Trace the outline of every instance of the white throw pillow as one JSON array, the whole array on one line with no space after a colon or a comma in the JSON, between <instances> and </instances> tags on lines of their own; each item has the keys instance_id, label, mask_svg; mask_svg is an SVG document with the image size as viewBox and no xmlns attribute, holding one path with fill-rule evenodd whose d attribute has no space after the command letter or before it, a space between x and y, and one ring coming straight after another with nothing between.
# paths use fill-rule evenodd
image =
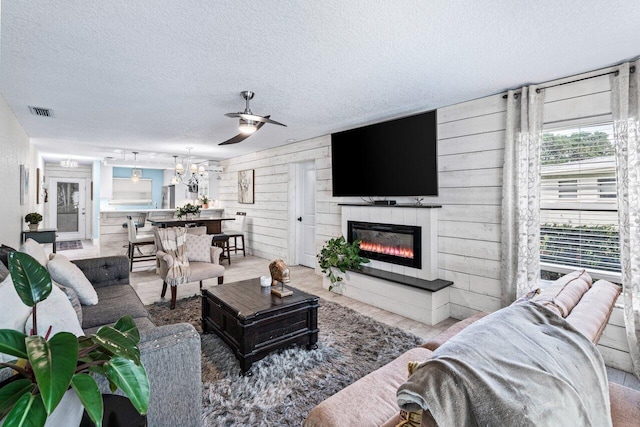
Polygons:
<instances>
[{"instance_id":1,"label":"white throw pillow","mask_svg":"<svg viewBox=\"0 0 640 427\"><path fill-rule=\"evenodd\" d=\"M43 248L39 243L29 237L24 243L20 246L19 251L27 254L31 256L37 260L40 264L46 267L48 262L48 258Z\"/></svg>"},{"instance_id":2,"label":"white throw pillow","mask_svg":"<svg viewBox=\"0 0 640 427\"><path fill-rule=\"evenodd\" d=\"M50 325L52 327L49 339L58 332L70 332L77 336L82 336L84 333L79 322L75 311L66 295L61 289L56 286L52 286L52 292L45 300L37 304L37 313L38 335L45 336ZM33 323L32 315L30 315L24 324L24 332L29 336Z\"/></svg>"},{"instance_id":3,"label":"white throw pillow","mask_svg":"<svg viewBox=\"0 0 640 427\"><path fill-rule=\"evenodd\" d=\"M96 305L98 302L98 296L94 288L82 271L65 256L58 254L52 255L48 265L48 270L53 280L64 286L72 288L76 293L82 305Z\"/></svg>"},{"instance_id":4,"label":"white throw pillow","mask_svg":"<svg viewBox=\"0 0 640 427\"><path fill-rule=\"evenodd\" d=\"M24 323L31 313L31 308L24 304L17 293L10 275L8 275L4 281L0 283L0 329L11 329L21 331L23 331Z\"/></svg>"},{"instance_id":5,"label":"white throw pillow","mask_svg":"<svg viewBox=\"0 0 640 427\"><path fill-rule=\"evenodd\" d=\"M211 248L213 235L208 234L200 235L195 235L187 233L186 236L186 247L187 259L191 262L211 262Z\"/></svg>"}]
</instances>

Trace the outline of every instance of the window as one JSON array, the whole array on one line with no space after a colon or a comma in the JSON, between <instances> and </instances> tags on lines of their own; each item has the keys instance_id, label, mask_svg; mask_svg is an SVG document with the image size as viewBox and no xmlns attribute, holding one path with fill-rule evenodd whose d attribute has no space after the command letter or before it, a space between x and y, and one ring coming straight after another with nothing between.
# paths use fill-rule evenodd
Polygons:
<instances>
[{"instance_id":1,"label":"window","mask_svg":"<svg viewBox=\"0 0 640 427\"><path fill-rule=\"evenodd\" d=\"M578 188L577 183L579 182L575 179L571 180L558 180L558 186L559 198L577 198L578 194Z\"/></svg>"},{"instance_id":2,"label":"window","mask_svg":"<svg viewBox=\"0 0 640 427\"><path fill-rule=\"evenodd\" d=\"M579 268L586 268L594 278L605 278L615 281L619 279L620 269L618 223L615 166L612 122L598 125L567 128L544 132L541 153L540 254L542 279L552 280L558 276Z\"/></svg>"},{"instance_id":3,"label":"window","mask_svg":"<svg viewBox=\"0 0 640 427\"><path fill-rule=\"evenodd\" d=\"M609 177L605 178L598 178L598 198L611 198L615 199L617 197L616 192L616 177Z\"/></svg>"}]
</instances>

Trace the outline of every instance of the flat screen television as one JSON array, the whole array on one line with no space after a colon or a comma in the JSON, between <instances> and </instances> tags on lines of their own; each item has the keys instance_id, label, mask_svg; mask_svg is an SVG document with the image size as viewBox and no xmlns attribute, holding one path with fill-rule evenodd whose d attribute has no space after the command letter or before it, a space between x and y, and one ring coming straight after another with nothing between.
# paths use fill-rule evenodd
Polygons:
<instances>
[{"instance_id":1,"label":"flat screen television","mask_svg":"<svg viewBox=\"0 0 640 427\"><path fill-rule=\"evenodd\" d=\"M438 196L437 149L437 130L436 110L331 134L333 197L358 196L362 197L427 196Z\"/></svg>"}]
</instances>

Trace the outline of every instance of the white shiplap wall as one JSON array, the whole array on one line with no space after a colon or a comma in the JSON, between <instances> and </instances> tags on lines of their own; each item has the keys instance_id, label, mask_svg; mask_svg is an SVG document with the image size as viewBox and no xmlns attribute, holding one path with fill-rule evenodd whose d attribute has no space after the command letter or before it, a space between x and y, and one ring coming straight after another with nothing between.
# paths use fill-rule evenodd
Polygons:
<instances>
[{"instance_id":1,"label":"white shiplap wall","mask_svg":"<svg viewBox=\"0 0 640 427\"><path fill-rule=\"evenodd\" d=\"M439 196L426 198L424 202L442 204L438 225L438 278L454 281L450 292L451 315L460 320L480 311L494 311L500 308L500 264L502 171L506 115L506 100L499 94L438 109L438 150ZM287 262L289 235L294 224L289 221L288 163L315 159L316 169L316 247L318 251L326 239L341 234L339 201L358 201L331 197L330 135L309 140L228 160L222 162L225 169L220 187L221 206L229 213L244 209L248 218L248 246L254 255L270 259L281 257ZM559 122L571 121L575 124L611 119L609 77L604 76L546 89L544 122L548 127L558 126ZM600 342L600 348L608 365L630 371L631 365L624 330L621 310L616 308ZM255 205L237 204L237 170L255 169ZM598 71L553 82L558 83L603 73Z\"/></svg>"}]
</instances>

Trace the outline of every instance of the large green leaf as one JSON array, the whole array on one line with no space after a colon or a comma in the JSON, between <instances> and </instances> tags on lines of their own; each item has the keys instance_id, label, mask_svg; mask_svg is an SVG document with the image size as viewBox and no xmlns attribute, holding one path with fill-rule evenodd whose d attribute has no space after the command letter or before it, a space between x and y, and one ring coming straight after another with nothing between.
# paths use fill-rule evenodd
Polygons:
<instances>
[{"instance_id":1,"label":"large green leaf","mask_svg":"<svg viewBox=\"0 0 640 427\"><path fill-rule=\"evenodd\" d=\"M62 398L69 386L77 365L78 345L76 336L67 332L60 332L53 336L48 342L41 336L30 336L26 340L27 353L33 369L47 413L51 414Z\"/></svg>"},{"instance_id":2,"label":"large green leaf","mask_svg":"<svg viewBox=\"0 0 640 427\"><path fill-rule=\"evenodd\" d=\"M16 290L19 296L25 305L32 307L37 303L47 298L51 292L52 288L52 284L50 276L46 268L28 254L17 251L9 253L9 270Z\"/></svg>"},{"instance_id":3,"label":"large green leaf","mask_svg":"<svg viewBox=\"0 0 640 427\"><path fill-rule=\"evenodd\" d=\"M130 338L137 344L139 342L140 338L139 332L131 316L128 315L121 318L115 323L114 328Z\"/></svg>"},{"instance_id":4,"label":"large green leaf","mask_svg":"<svg viewBox=\"0 0 640 427\"><path fill-rule=\"evenodd\" d=\"M125 334L114 328L109 326L103 326L91 337L95 342L100 344L107 350L115 355L133 360L136 364L140 364L140 352L135 342Z\"/></svg>"},{"instance_id":5,"label":"large green leaf","mask_svg":"<svg viewBox=\"0 0 640 427\"><path fill-rule=\"evenodd\" d=\"M26 359L27 355L25 343L26 335L18 331L7 329L0 329L0 353L6 354L20 358Z\"/></svg>"},{"instance_id":6,"label":"large green leaf","mask_svg":"<svg viewBox=\"0 0 640 427\"><path fill-rule=\"evenodd\" d=\"M95 380L89 374L76 374L72 379L71 384L89 416L97 427L101 427L103 416L103 402L101 393Z\"/></svg>"},{"instance_id":7,"label":"large green leaf","mask_svg":"<svg viewBox=\"0 0 640 427\"><path fill-rule=\"evenodd\" d=\"M148 408L149 398L149 384L145 368L141 365L135 364L132 360L116 356L109 362L105 364L105 368L108 378L121 389L129 398L133 405L140 414L146 414Z\"/></svg>"},{"instance_id":8,"label":"large green leaf","mask_svg":"<svg viewBox=\"0 0 640 427\"><path fill-rule=\"evenodd\" d=\"M1 389L0 390L0 420L8 412L24 393L29 392L36 386L28 379L20 379L10 383Z\"/></svg>"},{"instance_id":9,"label":"large green leaf","mask_svg":"<svg viewBox=\"0 0 640 427\"><path fill-rule=\"evenodd\" d=\"M7 416L2 427L43 427L45 423L47 416L40 394L33 395L29 392L25 392L19 399L16 404Z\"/></svg>"}]
</instances>

